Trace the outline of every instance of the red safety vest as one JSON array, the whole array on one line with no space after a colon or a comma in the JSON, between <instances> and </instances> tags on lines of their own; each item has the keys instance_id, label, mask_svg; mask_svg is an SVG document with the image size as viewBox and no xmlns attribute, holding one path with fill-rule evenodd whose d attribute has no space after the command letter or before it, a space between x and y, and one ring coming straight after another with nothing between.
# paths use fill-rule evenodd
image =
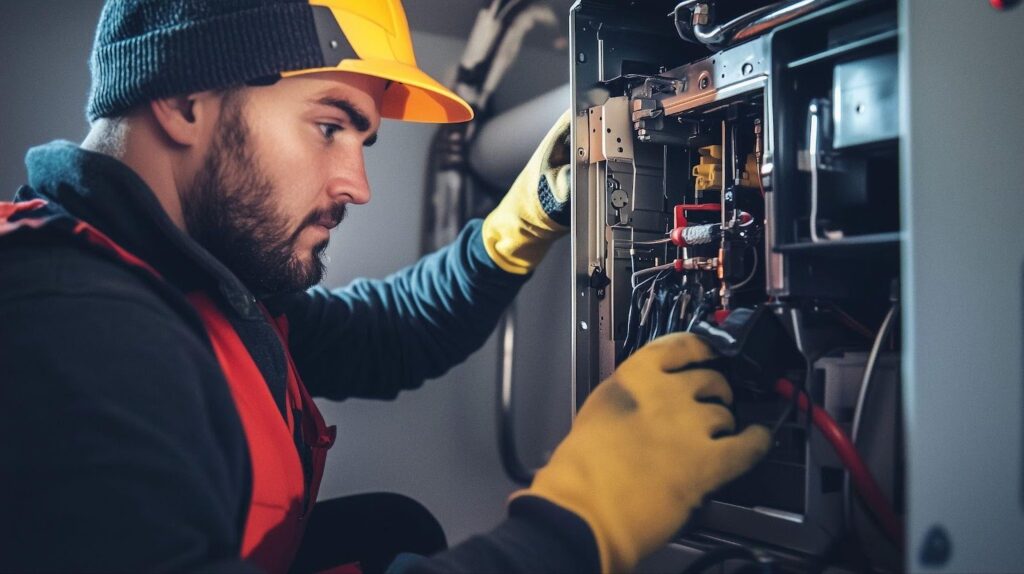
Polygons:
<instances>
[{"instance_id":1,"label":"red safety vest","mask_svg":"<svg viewBox=\"0 0 1024 574\"><path fill-rule=\"evenodd\" d=\"M186 295L200 316L229 387L246 436L251 464L252 486L240 556L271 572L287 572L301 541L306 516L314 504L322 477L327 450L334 444L336 428L326 426L319 411L300 379L287 345L288 324L285 316L273 317L260 305L281 339L288 365L285 418L281 413L256 363L225 315L205 292L195 292ZM15 232L57 231L162 280L157 271L89 224L48 210L44 200L37 199L21 203L0 202L0 237ZM308 485L294 440L297 421L300 426L300 436L313 454ZM349 565L341 571L359 571ZM9 220L15 213L20 215L16 221Z\"/></svg>"}]
</instances>

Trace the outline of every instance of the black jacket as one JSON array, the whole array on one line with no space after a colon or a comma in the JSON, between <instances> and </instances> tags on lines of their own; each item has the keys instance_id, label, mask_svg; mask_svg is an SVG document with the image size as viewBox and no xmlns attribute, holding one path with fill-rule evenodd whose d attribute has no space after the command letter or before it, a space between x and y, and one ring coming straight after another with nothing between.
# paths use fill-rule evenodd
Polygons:
<instances>
[{"instance_id":1,"label":"black jacket","mask_svg":"<svg viewBox=\"0 0 1024 574\"><path fill-rule=\"evenodd\" d=\"M30 184L18 191L16 201L42 197L74 217L88 222L156 269L167 281L159 282L118 261L47 233L12 233L0 242L0 570L236 570L252 568L238 559L251 481L245 437L225 380L199 320L183 293L204 289L221 305L261 370L273 395L283 402L286 374L284 349L247 288L222 265L172 224L145 183L121 162L65 142L34 148L27 156ZM384 280L360 280L341 290L316 289L263 302L274 312L288 314L289 348L310 394L335 400L356 397L388 399L448 370L481 346L525 279L498 269L483 250L479 222L474 222L449 246ZM519 572L597 570L598 562L594 537L580 518L542 500L525 498L510 508L510 518L492 531L411 567L418 571Z\"/></svg>"}]
</instances>

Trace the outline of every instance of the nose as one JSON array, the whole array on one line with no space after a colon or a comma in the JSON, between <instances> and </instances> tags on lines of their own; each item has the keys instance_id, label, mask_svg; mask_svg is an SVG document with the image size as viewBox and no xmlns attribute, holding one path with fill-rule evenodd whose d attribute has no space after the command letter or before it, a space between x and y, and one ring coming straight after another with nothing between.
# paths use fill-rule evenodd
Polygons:
<instances>
[{"instance_id":1,"label":"nose","mask_svg":"<svg viewBox=\"0 0 1024 574\"><path fill-rule=\"evenodd\" d=\"M343 199L347 202L360 205L368 203L371 198L371 192L366 170L365 162L362 147L357 147L348 156L339 162L327 185L327 191L331 198L337 200Z\"/></svg>"}]
</instances>

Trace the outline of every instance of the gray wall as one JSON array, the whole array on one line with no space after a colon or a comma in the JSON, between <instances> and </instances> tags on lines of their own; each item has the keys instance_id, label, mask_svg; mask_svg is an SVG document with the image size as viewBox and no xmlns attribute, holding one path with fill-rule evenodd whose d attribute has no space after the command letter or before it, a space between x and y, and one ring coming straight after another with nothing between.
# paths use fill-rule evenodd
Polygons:
<instances>
[{"instance_id":1,"label":"gray wall","mask_svg":"<svg viewBox=\"0 0 1024 574\"><path fill-rule=\"evenodd\" d=\"M84 113L89 85L88 59L94 30L102 2L95 0L66 0L62 2L35 2L30 0L4 1L0 27L0 110L0 197L7 200L25 180L24 155L29 147L58 138L80 141L89 129Z\"/></svg>"},{"instance_id":2,"label":"gray wall","mask_svg":"<svg viewBox=\"0 0 1024 574\"><path fill-rule=\"evenodd\" d=\"M1024 236L1020 221L1024 208L1024 187L1019 176L1024 118L1019 104L1024 98L1024 6L999 13L986 3L965 3L954 0L903 0L900 4L901 30L901 153L904 160L901 213L907 238L903 243L902 294L907 470L907 570L923 572L1021 572L1024 567L1024 436ZM925 562L922 551L939 532L945 532L951 550L948 561ZM950 231L969 225L973 229L948 241ZM972 165L985 166L977 173L963 167Z\"/></svg>"},{"instance_id":3,"label":"gray wall","mask_svg":"<svg viewBox=\"0 0 1024 574\"><path fill-rule=\"evenodd\" d=\"M360 401L321 405L328 420L339 426L339 440L330 457L321 497L382 490L401 492L422 501L439 517L452 542L489 528L501 520L505 498L515 487L503 477L496 449L494 397L497 371L494 337L482 350L441 379L387 403ZM24 180L23 156L28 147L58 138L80 141L87 131L84 109L89 80L87 59L101 2L94 0L66 0L61 2L6 1L0 23L0 94L0 197L7 199ZM367 206L356 206L332 239L327 284L336 287L359 277L381 277L416 260L424 164L433 126L387 122L381 129L381 142L369 150L367 161L374 197ZM568 428L570 417L569 378L568 243L559 244L520 297L520 344L516 364L520 408L528 413L519 419L519 436L526 461L537 465ZM495 99L497 108L506 108L566 82L568 68L566 53L528 48ZM444 76L461 54L463 40L429 33L416 33L415 40L420 65L435 76Z\"/></svg>"}]
</instances>

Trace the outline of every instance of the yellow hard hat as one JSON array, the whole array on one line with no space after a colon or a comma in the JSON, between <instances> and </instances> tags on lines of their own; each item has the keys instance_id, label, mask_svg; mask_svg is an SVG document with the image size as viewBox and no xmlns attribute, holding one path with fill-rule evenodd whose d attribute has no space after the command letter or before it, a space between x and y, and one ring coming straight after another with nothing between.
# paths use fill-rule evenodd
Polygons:
<instances>
[{"instance_id":1,"label":"yellow hard hat","mask_svg":"<svg viewBox=\"0 0 1024 574\"><path fill-rule=\"evenodd\" d=\"M317 35L326 67L281 72L281 76L286 77L325 71L343 71L362 74L389 80L380 110L382 117L415 122L448 123L468 121L473 118L474 112L468 103L421 70L416 63L409 26L400 0L308 0L313 9Z\"/></svg>"}]
</instances>

